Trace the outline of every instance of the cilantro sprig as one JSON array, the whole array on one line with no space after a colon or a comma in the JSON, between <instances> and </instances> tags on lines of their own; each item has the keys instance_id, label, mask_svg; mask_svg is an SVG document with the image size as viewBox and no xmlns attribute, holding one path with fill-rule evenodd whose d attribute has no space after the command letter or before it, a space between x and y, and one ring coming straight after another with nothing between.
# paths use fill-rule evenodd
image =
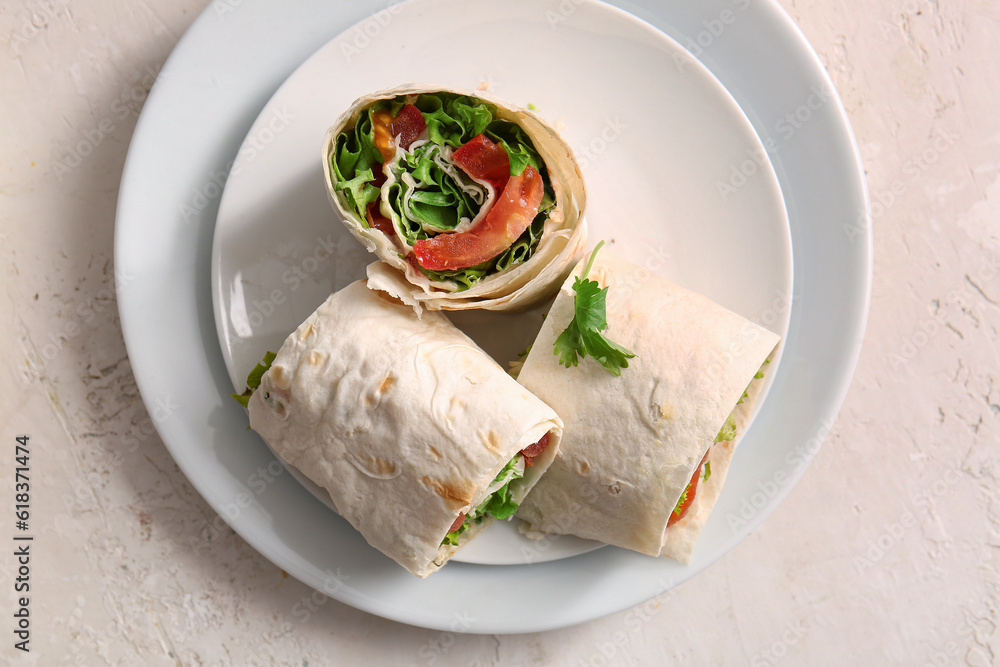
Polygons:
<instances>
[{"instance_id":1,"label":"cilantro sprig","mask_svg":"<svg viewBox=\"0 0 1000 667\"><path fill-rule=\"evenodd\" d=\"M590 356L616 376L620 375L621 369L629 367L627 359L636 357L634 353L606 338L601 332L607 328L606 311L606 303L608 287L602 289L596 281L587 279L597 254L605 242L601 241L595 248L582 274L575 279L572 289L576 292L574 304L574 317L567 328L559 335L554 344L554 353L559 357L560 363L567 367L578 366L580 356Z\"/></svg>"}]
</instances>

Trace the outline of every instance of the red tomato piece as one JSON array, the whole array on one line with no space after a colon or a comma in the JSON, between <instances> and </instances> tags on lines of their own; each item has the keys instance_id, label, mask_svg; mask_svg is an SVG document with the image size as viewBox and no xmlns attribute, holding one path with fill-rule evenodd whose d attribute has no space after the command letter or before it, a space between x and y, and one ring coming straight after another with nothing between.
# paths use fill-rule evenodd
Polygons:
<instances>
[{"instance_id":1,"label":"red tomato piece","mask_svg":"<svg viewBox=\"0 0 1000 667\"><path fill-rule=\"evenodd\" d=\"M684 501L672 512L668 522L668 527L681 520L687 513L693 503L705 463L709 456L707 451L700 464L695 470L693 475L685 491Z\"/></svg>"},{"instance_id":2,"label":"red tomato piece","mask_svg":"<svg viewBox=\"0 0 1000 667\"><path fill-rule=\"evenodd\" d=\"M422 114L413 104L406 104L392 121L392 132L393 136L398 138L397 143L406 151L410 146L426 128L426 123Z\"/></svg>"},{"instance_id":3,"label":"red tomato piece","mask_svg":"<svg viewBox=\"0 0 1000 667\"><path fill-rule=\"evenodd\" d=\"M466 515L464 512L459 514L456 520L448 530L449 533L453 532L459 528L463 525Z\"/></svg>"},{"instance_id":4,"label":"red tomato piece","mask_svg":"<svg viewBox=\"0 0 1000 667\"><path fill-rule=\"evenodd\" d=\"M378 199L367 207L366 214L366 218L370 228L377 229L392 239L397 234L392 223L389 219L381 215Z\"/></svg>"},{"instance_id":5,"label":"red tomato piece","mask_svg":"<svg viewBox=\"0 0 1000 667\"><path fill-rule=\"evenodd\" d=\"M521 450L521 453L525 460L526 467L533 465L533 459L539 456L549 444L549 433L546 433L535 443Z\"/></svg>"},{"instance_id":6,"label":"red tomato piece","mask_svg":"<svg viewBox=\"0 0 1000 667\"><path fill-rule=\"evenodd\" d=\"M471 177L488 182L494 189L497 195L503 192L510 177L510 169L509 156L502 145L494 143L483 135L478 134L454 152L451 159Z\"/></svg>"},{"instance_id":7,"label":"red tomato piece","mask_svg":"<svg viewBox=\"0 0 1000 667\"><path fill-rule=\"evenodd\" d=\"M507 249L528 228L538 211L544 191L542 176L533 167L527 166L520 176L510 176L501 196L497 197L491 209L475 228L462 233L442 233L430 238L417 241L413 247L418 263L426 269L437 271L464 269L489 260Z\"/></svg>"}]
</instances>

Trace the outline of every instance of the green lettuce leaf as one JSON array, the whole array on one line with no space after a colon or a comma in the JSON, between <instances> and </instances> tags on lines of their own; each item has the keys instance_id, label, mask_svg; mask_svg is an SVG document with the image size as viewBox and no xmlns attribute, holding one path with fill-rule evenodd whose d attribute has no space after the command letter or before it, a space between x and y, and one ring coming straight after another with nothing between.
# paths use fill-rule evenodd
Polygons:
<instances>
[{"instance_id":1,"label":"green lettuce leaf","mask_svg":"<svg viewBox=\"0 0 1000 667\"><path fill-rule=\"evenodd\" d=\"M494 119L496 109L492 104L466 96L462 96L449 93L430 94L426 93L419 96L414 105L423 113L430 139L434 143L441 145L447 144L456 149L483 131Z\"/></svg>"},{"instance_id":2,"label":"green lettuce leaf","mask_svg":"<svg viewBox=\"0 0 1000 667\"><path fill-rule=\"evenodd\" d=\"M737 432L734 414L731 413L727 418L724 424L715 438L714 442L720 442L733 440L736 436Z\"/></svg>"},{"instance_id":3,"label":"green lettuce leaf","mask_svg":"<svg viewBox=\"0 0 1000 667\"><path fill-rule=\"evenodd\" d=\"M510 163L510 172L512 176L520 175L529 164L543 175L543 180L548 181L547 173L544 164L530 140L520 126L506 121L499 120L490 124L484 134L493 141L502 144L507 151Z\"/></svg>"},{"instance_id":4,"label":"green lettuce leaf","mask_svg":"<svg viewBox=\"0 0 1000 667\"><path fill-rule=\"evenodd\" d=\"M515 513L518 507L512 496L511 483L523 477L523 455L518 452L501 470L494 479L490 486L502 484L498 489L488 496L474 509L468 513L463 523L455 530L448 533L441 544L457 545L459 536L473 524L478 524L488 515L500 520L507 519Z\"/></svg>"},{"instance_id":5,"label":"green lettuce leaf","mask_svg":"<svg viewBox=\"0 0 1000 667\"><path fill-rule=\"evenodd\" d=\"M248 407L249 400L253 393L260 385L262 377L270 367L276 357L276 353L268 351L264 356L262 362L257 364L248 375L246 389L242 394L231 393L231 396L244 407Z\"/></svg>"},{"instance_id":6,"label":"green lettuce leaf","mask_svg":"<svg viewBox=\"0 0 1000 667\"><path fill-rule=\"evenodd\" d=\"M394 170L399 172L396 183L386 188L390 194L388 198L397 224L408 245L412 246L418 240L439 233L454 230L463 219L469 220L474 219L487 195L486 189L470 179L455 165L446 171L442 164L447 164L439 145L426 143L415 148L400 159L394 166ZM409 173L410 179L403 179L402 173Z\"/></svg>"},{"instance_id":7,"label":"green lettuce leaf","mask_svg":"<svg viewBox=\"0 0 1000 667\"><path fill-rule=\"evenodd\" d=\"M360 220L365 221L367 205L377 199L379 191L374 185L374 169L380 169L383 161L380 151L374 146L374 134L371 118L371 112L379 106L374 106L362 114L354 128L338 135L331 160L331 167L337 179L335 190L344 192L349 204L358 214Z\"/></svg>"}]
</instances>

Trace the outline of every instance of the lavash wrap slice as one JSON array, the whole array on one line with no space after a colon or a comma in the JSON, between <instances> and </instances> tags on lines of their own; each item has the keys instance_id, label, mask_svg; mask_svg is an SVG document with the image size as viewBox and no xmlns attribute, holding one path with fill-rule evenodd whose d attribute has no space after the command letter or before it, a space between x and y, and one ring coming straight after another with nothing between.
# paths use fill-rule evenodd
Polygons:
<instances>
[{"instance_id":1,"label":"lavash wrap slice","mask_svg":"<svg viewBox=\"0 0 1000 667\"><path fill-rule=\"evenodd\" d=\"M580 168L572 150L560 134L535 112L514 106L484 91L422 84L407 84L364 96L354 102L327 131L322 150L325 179L330 202L352 234L382 261L368 266L369 287L384 291L410 305L420 314L424 310L462 310L466 309L519 310L530 306L552 295L582 255L586 245L586 226L584 217L587 195ZM373 228L350 206L344 194L336 189L338 179L331 162L338 134L355 126L361 114L375 101L442 92L478 98L496 106L496 118L517 124L530 139L546 167L555 199L534 254L526 261L484 278L478 283L460 292L452 281L433 280L412 266L406 257L408 250L377 229Z\"/></svg>"},{"instance_id":2,"label":"lavash wrap slice","mask_svg":"<svg viewBox=\"0 0 1000 667\"><path fill-rule=\"evenodd\" d=\"M517 516L525 521L524 531L533 538L545 533L572 534L652 555L663 555L689 563L694 545L724 482L735 442L713 443L724 423L778 342L780 337L705 298L603 250L588 277L607 287L607 337L637 354L617 378L592 359L583 357L577 367L563 368L553 350L554 341L572 320L575 294L569 279L562 287L518 375L518 381L553 407L565 423L562 445L554 463L518 509ZM710 446L711 476L699 486L693 505L684 518L667 528L670 516L694 472ZM745 427L760 383L753 383L745 401L735 410L739 432Z\"/></svg>"},{"instance_id":3,"label":"lavash wrap slice","mask_svg":"<svg viewBox=\"0 0 1000 667\"><path fill-rule=\"evenodd\" d=\"M489 518L460 534L457 546L442 546L442 542L459 513L477 507L497 473L522 449L550 433L549 445L511 488L513 499L519 502L552 461L558 449L562 424L556 413L517 382L440 313L429 313L419 320L410 307L394 302L358 281L333 294L287 338L249 402L250 424L282 459L328 492L338 511L376 548L416 575L424 577L440 568L460 548L489 524Z\"/></svg>"}]
</instances>

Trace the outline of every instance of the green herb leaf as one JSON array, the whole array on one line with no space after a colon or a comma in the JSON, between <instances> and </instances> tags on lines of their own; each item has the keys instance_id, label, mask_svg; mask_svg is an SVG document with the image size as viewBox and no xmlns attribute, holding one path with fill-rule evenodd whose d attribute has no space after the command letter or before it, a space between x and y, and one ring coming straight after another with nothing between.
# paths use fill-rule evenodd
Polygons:
<instances>
[{"instance_id":1,"label":"green herb leaf","mask_svg":"<svg viewBox=\"0 0 1000 667\"><path fill-rule=\"evenodd\" d=\"M442 545L457 545L459 535L474 523L479 524L487 514L497 519L507 519L515 513L518 507L518 503L514 501L510 486L512 482L523 477L524 471L523 455L518 453L504 466L494 479L490 486L503 484L487 497L475 508L468 513L459 528L448 533L442 541Z\"/></svg>"},{"instance_id":2,"label":"green herb leaf","mask_svg":"<svg viewBox=\"0 0 1000 667\"><path fill-rule=\"evenodd\" d=\"M442 541L442 545L448 545L457 546L459 536L469 528L470 523L467 518L456 530L448 533Z\"/></svg>"},{"instance_id":3,"label":"green herb leaf","mask_svg":"<svg viewBox=\"0 0 1000 667\"><path fill-rule=\"evenodd\" d=\"M247 385L245 391L241 394L232 393L231 395L235 400L246 408L253 393L260 385L263 375L270 367L276 357L276 353L269 351L264 355L262 362L257 364L249 374L247 380Z\"/></svg>"},{"instance_id":4,"label":"green herb leaf","mask_svg":"<svg viewBox=\"0 0 1000 667\"><path fill-rule=\"evenodd\" d=\"M573 289L576 293L574 308L574 317L567 328L559 335L554 344L554 352L566 368L578 365L580 356L590 356L616 376L620 375L621 369L628 367L628 359L635 358L636 354L601 335L608 325L606 318L606 303L608 287L602 289L596 281L587 279L597 253L603 245L602 240L594 250L582 275L574 280Z\"/></svg>"},{"instance_id":5,"label":"green herb leaf","mask_svg":"<svg viewBox=\"0 0 1000 667\"><path fill-rule=\"evenodd\" d=\"M673 511L673 515L674 514L680 515L680 510L686 500L691 487L690 484L684 489Z\"/></svg>"},{"instance_id":6,"label":"green herb leaf","mask_svg":"<svg viewBox=\"0 0 1000 667\"><path fill-rule=\"evenodd\" d=\"M733 440L736 436L737 432L734 415L731 413L727 418L716 437L714 442L720 442Z\"/></svg>"},{"instance_id":7,"label":"green herb leaf","mask_svg":"<svg viewBox=\"0 0 1000 667\"><path fill-rule=\"evenodd\" d=\"M710 461L706 460L705 465L703 470L702 481L707 481L711 476L711 468Z\"/></svg>"}]
</instances>

